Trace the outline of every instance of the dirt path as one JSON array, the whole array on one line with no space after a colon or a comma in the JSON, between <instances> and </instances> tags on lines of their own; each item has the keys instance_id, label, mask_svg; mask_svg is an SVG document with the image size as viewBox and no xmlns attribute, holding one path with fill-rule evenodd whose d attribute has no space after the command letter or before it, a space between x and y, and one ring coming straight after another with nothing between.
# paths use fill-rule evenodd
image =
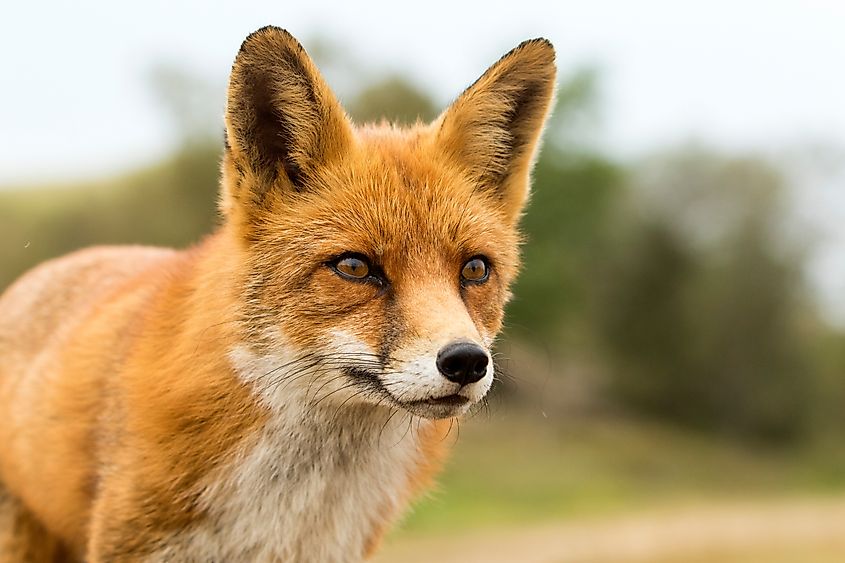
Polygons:
<instances>
[{"instance_id":1,"label":"dirt path","mask_svg":"<svg viewBox=\"0 0 845 563\"><path fill-rule=\"evenodd\" d=\"M670 563L832 563L845 561L845 498L838 498L687 507L642 513L620 517L479 532L453 537L406 539L387 545L375 562L380 563L467 563L472 562L497 563L625 563L629 562Z\"/></svg>"}]
</instances>

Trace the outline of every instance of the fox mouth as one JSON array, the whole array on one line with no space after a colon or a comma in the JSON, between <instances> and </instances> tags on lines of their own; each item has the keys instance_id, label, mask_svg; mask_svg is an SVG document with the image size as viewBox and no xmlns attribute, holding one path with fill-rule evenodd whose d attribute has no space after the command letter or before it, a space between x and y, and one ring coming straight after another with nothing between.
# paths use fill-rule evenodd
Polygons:
<instances>
[{"instance_id":1,"label":"fox mouth","mask_svg":"<svg viewBox=\"0 0 845 563\"><path fill-rule=\"evenodd\" d=\"M342 370L349 376L357 380L376 394L385 398L388 402L409 412L414 415L432 419L446 418L462 414L472 401L466 396L456 393L407 401L400 400L397 396L390 392L374 371L357 367L347 367Z\"/></svg>"},{"instance_id":2,"label":"fox mouth","mask_svg":"<svg viewBox=\"0 0 845 563\"><path fill-rule=\"evenodd\" d=\"M418 406L430 406L439 407L443 406L450 407L457 407L465 405L471 401L467 397L457 394L448 395L439 397L433 397L426 399L411 401L404 404Z\"/></svg>"},{"instance_id":3,"label":"fox mouth","mask_svg":"<svg viewBox=\"0 0 845 563\"><path fill-rule=\"evenodd\" d=\"M400 402L401 407L414 415L432 419L443 419L461 415L465 412L471 402L469 398L459 394L451 394L447 395L412 401Z\"/></svg>"}]
</instances>

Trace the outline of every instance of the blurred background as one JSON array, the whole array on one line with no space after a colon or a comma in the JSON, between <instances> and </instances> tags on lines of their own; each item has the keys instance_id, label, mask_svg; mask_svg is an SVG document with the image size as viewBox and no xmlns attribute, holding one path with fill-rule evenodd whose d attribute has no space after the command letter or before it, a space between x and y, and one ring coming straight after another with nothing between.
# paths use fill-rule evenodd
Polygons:
<instances>
[{"instance_id":1,"label":"blurred background","mask_svg":"<svg viewBox=\"0 0 845 563\"><path fill-rule=\"evenodd\" d=\"M558 102L535 173L533 201L525 218L524 267L497 352L500 379L487 408L466 419L449 439L458 442L437 490L421 501L389 538L378 561L502 561L821 562L845 560L845 72L845 4L834 0L682 3L666 0L569 2L359 2L339 4L164 2L125 3L87 0L71 3L15 3L0 20L0 59L4 75L0 111L0 290L39 261L91 244L128 243L187 246L214 228L226 77L238 45L248 33L268 23L285 27L303 42L356 121L431 119L498 57L527 37L546 36L557 46L560 74Z\"/></svg>"}]
</instances>

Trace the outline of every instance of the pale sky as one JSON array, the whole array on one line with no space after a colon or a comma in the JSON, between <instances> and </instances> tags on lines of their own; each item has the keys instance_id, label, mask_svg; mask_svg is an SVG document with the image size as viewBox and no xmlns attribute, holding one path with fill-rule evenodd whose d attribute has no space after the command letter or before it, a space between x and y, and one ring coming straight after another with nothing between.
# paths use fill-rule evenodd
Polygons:
<instances>
[{"instance_id":1,"label":"pale sky","mask_svg":"<svg viewBox=\"0 0 845 563\"><path fill-rule=\"evenodd\" d=\"M268 23L286 28L308 45L308 38L322 35L374 70L386 68L403 72L430 89L444 105L506 51L528 37L545 36L555 44L562 74L587 64L601 69L602 93L599 143L613 155L629 159L692 137L723 148L776 152L810 144L845 148L845 0L723 0L697 1L659 0L501 1L469 2L433 0L414 3L382 0L332 3L317 0L229 2L158 0L130 3L107 0L78 0L62 2L8 2L0 19L0 85L0 185L97 177L155 160L171 148L168 125L148 86L149 69L158 62L172 62L223 84L239 44L248 33ZM813 264L815 280L845 314L845 174L816 183L796 203L821 231L823 243Z\"/></svg>"}]
</instances>

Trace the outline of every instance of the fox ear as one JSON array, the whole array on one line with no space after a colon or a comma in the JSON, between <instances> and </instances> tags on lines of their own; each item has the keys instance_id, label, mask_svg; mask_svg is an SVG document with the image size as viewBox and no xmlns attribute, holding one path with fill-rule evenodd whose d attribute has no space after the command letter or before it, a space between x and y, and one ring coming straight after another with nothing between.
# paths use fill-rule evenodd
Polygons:
<instances>
[{"instance_id":1,"label":"fox ear","mask_svg":"<svg viewBox=\"0 0 845 563\"><path fill-rule=\"evenodd\" d=\"M270 192L287 190L302 191L307 189L314 170L342 154L351 143L351 125L340 105L299 42L286 31L275 27L265 27L249 35L243 43L233 65L228 91L226 114L226 153L224 157L224 198L232 198L241 203L261 203Z\"/></svg>"},{"instance_id":2,"label":"fox ear","mask_svg":"<svg viewBox=\"0 0 845 563\"><path fill-rule=\"evenodd\" d=\"M471 177L483 189L492 191L501 203L503 210L509 221L517 221L528 197L530 174L537 151L541 134L553 100L556 80L555 53L550 42L544 39L535 39L524 42L504 56L491 67L442 114L435 126L439 124L438 143L456 162L463 165Z\"/></svg>"}]
</instances>

